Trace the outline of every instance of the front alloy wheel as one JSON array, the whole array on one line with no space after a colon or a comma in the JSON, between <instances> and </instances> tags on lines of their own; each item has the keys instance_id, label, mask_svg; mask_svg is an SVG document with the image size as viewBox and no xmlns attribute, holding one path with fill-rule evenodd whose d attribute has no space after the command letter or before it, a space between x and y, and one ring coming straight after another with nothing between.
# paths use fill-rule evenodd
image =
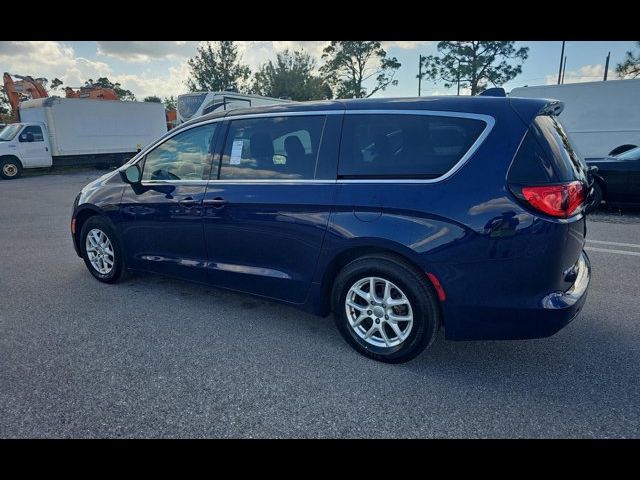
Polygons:
<instances>
[{"instance_id":1,"label":"front alloy wheel","mask_svg":"<svg viewBox=\"0 0 640 480\"><path fill-rule=\"evenodd\" d=\"M99 273L103 275L109 274L113 269L115 261L115 253L109 237L104 232L98 228L94 228L88 232L85 243L85 247L89 261L94 269Z\"/></svg>"},{"instance_id":2,"label":"front alloy wheel","mask_svg":"<svg viewBox=\"0 0 640 480\"><path fill-rule=\"evenodd\" d=\"M109 222L100 216L96 215L89 218L82 226L79 240L82 252L82 256L88 269L93 276L102 282L109 283L114 283L122 279L126 273L126 269L124 261L124 256L116 233Z\"/></svg>"}]
</instances>

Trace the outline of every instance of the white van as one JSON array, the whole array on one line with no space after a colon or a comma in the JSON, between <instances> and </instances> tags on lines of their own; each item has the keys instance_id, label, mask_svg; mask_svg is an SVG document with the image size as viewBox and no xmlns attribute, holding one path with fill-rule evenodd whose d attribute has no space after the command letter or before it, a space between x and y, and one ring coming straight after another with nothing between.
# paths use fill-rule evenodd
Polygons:
<instances>
[{"instance_id":1,"label":"white van","mask_svg":"<svg viewBox=\"0 0 640 480\"><path fill-rule=\"evenodd\" d=\"M575 144L576 148L585 160L598 159L611 155L615 155L640 145L640 78L629 80L618 80L524 87L515 88L510 92L509 97L546 98L561 100L565 105L562 115L562 122Z\"/></svg>"},{"instance_id":2,"label":"white van","mask_svg":"<svg viewBox=\"0 0 640 480\"><path fill-rule=\"evenodd\" d=\"M51 97L21 102L19 110L20 123L10 124L0 131L0 178L13 179L19 177L23 168L37 168L67 165L120 165L135 155L139 149L154 141L167 131L164 107L161 103L113 101Z\"/></svg>"},{"instance_id":3,"label":"white van","mask_svg":"<svg viewBox=\"0 0 640 480\"><path fill-rule=\"evenodd\" d=\"M241 94L236 92L224 91L218 92L198 92L179 95L177 99L177 125L202 115L221 110L229 110L233 109L284 103L289 103L291 100L268 97L256 95Z\"/></svg>"}]
</instances>

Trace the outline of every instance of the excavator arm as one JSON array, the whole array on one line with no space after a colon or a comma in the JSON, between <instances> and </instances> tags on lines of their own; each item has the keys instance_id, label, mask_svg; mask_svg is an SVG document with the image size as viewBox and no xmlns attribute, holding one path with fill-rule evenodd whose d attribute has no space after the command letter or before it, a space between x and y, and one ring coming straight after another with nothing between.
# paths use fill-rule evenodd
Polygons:
<instances>
[{"instance_id":1,"label":"excavator arm","mask_svg":"<svg viewBox=\"0 0 640 480\"><path fill-rule=\"evenodd\" d=\"M17 118L18 109L20 101L26 99L47 98L49 94L40 81L29 76L16 75L5 72L3 76L4 90L10 104L12 117ZM14 81L12 76L18 79L18 81Z\"/></svg>"}]
</instances>

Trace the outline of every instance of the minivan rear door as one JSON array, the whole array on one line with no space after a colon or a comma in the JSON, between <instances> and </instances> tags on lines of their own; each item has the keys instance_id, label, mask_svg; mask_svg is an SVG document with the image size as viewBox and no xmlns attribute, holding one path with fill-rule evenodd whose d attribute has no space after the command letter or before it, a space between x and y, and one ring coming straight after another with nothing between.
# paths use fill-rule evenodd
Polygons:
<instances>
[{"instance_id":1,"label":"minivan rear door","mask_svg":"<svg viewBox=\"0 0 640 480\"><path fill-rule=\"evenodd\" d=\"M307 112L301 115L274 114L249 117L230 118L225 123L227 130L219 149L219 170L212 172L203 203L204 234L209 258L208 267L209 280L224 287L296 303L303 303L307 296L327 227L335 189L339 132L342 112Z\"/></svg>"}]
</instances>

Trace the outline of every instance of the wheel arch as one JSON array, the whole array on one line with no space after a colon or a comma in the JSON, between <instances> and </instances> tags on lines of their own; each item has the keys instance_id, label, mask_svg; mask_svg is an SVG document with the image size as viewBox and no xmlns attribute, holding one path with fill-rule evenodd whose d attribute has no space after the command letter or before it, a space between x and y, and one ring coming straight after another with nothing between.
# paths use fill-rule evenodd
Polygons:
<instances>
[{"instance_id":1,"label":"wheel arch","mask_svg":"<svg viewBox=\"0 0 640 480\"><path fill-rule=\"evenodd\" d=\"M77 244L81 252L81 245L80 238L83 226L90 217L96 216L100 216L105 219L111 223L106 215L103 215L103 212L97 207L91 204L87 204L79 208L74 217L75 219L75 232L74 237Z\"/></svg>"},{"instance_id":2,"label":"wheel arch","mask_svg":"<svg viewBox=\"0 0 640 480\"><path fill-rule=\"evenodd\" d=\"M419 260L416 253L404 245L392 243L394 244L373 244L361 243L347 246L335 254L327 264L322 277L320 285L320 300L319 305L320 315L327 316L331 311L331 300L332 292L336 277L339 273L346 265L355 260L362 257L374 255L384 255L394 257L413 268L423 276L428 285L432 287L440 309L441 316L444 325L444 319L442 303L438 297L436 289L431 280L427 275L429 269L425 270L424 261Z\"/></svg>"},{"instance_id":3,"label":"wheel arch","mask_svg":"<svg viewBox=\"0 0 640 480\"><path fill-rule=\"evenodd\" d=\"M24 168L24 166L22 162L18 156L10 154L7 154L0 156L0 162L4 161L5 160L10 160L8 159L16 160L21 168Z\"/></svg>"}]
</instances>

